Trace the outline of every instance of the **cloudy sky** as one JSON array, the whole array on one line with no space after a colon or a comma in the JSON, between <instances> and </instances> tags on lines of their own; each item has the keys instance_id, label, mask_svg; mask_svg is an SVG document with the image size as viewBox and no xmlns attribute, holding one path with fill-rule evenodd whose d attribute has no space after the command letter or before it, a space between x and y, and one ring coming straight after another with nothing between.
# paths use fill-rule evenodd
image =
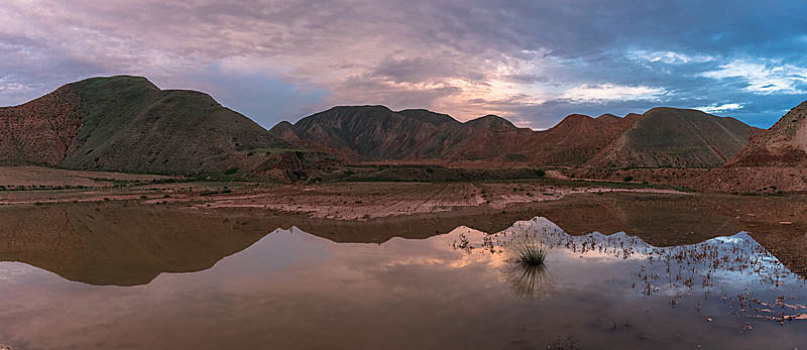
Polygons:
<instances>
[{"instance_id":1,"label":"cloudy sky","mask_svg":"<svg viewBox=\"0 0 807 350\"><path fill-rule=\"evenodd\" d=\"M698 108L718 115L733 116L757 127L768 127L794 106L807 99L807 1L779 1L527 0L523 1L385 0L324 1L144 0L2 0L0 10L0 105L16 105L48 92L65 83L93 76L125 74L144 75L163 88L204 90L225 105L243 113L269 128L280 120L294 120L338 104L384 104L394 109L427 108L466 120L486 114L504 115L521 126L546 129L570 113L590 114L641 112L655 106Z\"/></svg>"}]
</instances>

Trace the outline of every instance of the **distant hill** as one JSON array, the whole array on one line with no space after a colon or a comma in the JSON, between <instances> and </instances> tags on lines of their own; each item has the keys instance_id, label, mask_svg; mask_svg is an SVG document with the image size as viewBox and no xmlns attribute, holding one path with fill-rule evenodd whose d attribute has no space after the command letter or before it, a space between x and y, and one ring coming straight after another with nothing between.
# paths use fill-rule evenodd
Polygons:
<instances>
[{"instance_id":1,"label":"distant hill","mask_svg":"<svg viewBox=\"0 0 807 350\"><path fill-rule=\"evenodd\" d=\"M633 117L637 121L612 144L589 161L586 166L595 168L602 167L696 167L706 168L723 166L726 162L736 156L748 143L751 138L760 133L760 129L751 127L733 118L715 116L697 110L669 108L653 108L639 117Z\"/></svg>"},{"instance_id":2,"label":"distant hill","mask_svg":"<svg viewBox=\"0 0 807 350\"><path fill-rule=\"evenodd\" d=\"M576 114L568 116L551 129L540 131L518 127L506 119L491 114L462 123L448 115L421 109L393 111L383 106L340 106L309 116L295 123L281 122L268 131L244 116L224 107L204 93L184 90L161 90L143 77L117 76L89 79L66 85L43 97L19 106L0 108L0 165L33 164L77 169L151 173L216 174L250 177L305 179L313 169L324 170L333 169L338 157L345 161L472 162L487 167L560 166L602 168L644 167L718 167L737 155L760 130L731 118L722 118L694 110L667 108L655 108L642 115L630 114L623 118L608 113L595 118ZM807 138L801 130L807 107L803 104L792 111L745 152L737 164L807 164Z\"/></svg>"},{"instance_id":3,"label":"distant hill","mask_svg":"<svg viewBox=\"0 0 807 350\"><path fill-rule=\"evenodd\" d=\"M734 167L741 166L751 167L766 166L789 167L804 167L807 163L807 100L790 111L768 130L757 137L734 159L726 165Z\"/></svg>"},{"instance_id":4,"label":"distant hill","mask_svg":"<svg viewBox=\"0 0 807 350\"><path fill-rule=\"evenodd\" d=\"M77 169L93 169L133 172L174 173L223 173L275 177L288 170L302 171L305 156L300 156L305 150L290 142L279 139L246 117L222 106L209 96L200 92L180 90L161 90L145 78L129 76L117 76L106 78L94 78L66 85L43 97L20 106L0 108L0 164L38 164Z\"/></svg>"},{"instance_id":5,"label":"distant hill","mask_svg":"<svg viewBox=\"0 0 807 350\"><path fill-rule=\"evenodd\" d=\"M424 110L407 110L396 112L382 106L341 106L302 119L294 124L283 122L272 128L271 133L280 138L341 155L353 160L430 160L516 162L537 164L581 165L614 140L634 122L636 118L621 118L610 115L595 118L579 115L570 116L553 128L540 132L525 128L518 128L506 119L493 115L488 115L462 123L449 116Z\"/></svg>"},{"instance_id":6,"label":"distant hill","mask_svg":"<svg viewBox=\"0 0 807 350\"><path fill-rule=\"evenodd\" d=\"M636 123L638 116L629 116L622 118L607 113L596 118L583 115L574 114L568 116L554 127L540 133L534 151L540 155L540 163L547 165L581 166L612 143L622 134Z\"/></svg>"},{"instance_id":7,"label":"distant hill","mask_svg":"<svg viewBox=\"0 0 807 350\"><path fill-rule=\"evenodd\" d=\"M286 123L281 123L271 129L270 133L291 142L301 140L320 149L352 159L392 159L417 158L419 151L425 157L439 156L440 150L428 150L435 142L430 138L445 124L460 124L449 116L421 110L394 112L383 106L350 106L348 107L335 107L302 119L293 125Z\"/></svg>"}]
</instances>

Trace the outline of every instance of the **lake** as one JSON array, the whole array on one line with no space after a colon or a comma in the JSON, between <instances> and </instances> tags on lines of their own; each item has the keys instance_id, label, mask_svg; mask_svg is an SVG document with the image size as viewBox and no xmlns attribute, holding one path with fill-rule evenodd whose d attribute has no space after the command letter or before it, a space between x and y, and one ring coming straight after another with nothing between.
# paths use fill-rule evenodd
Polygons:
<instances>
[{"instance_id":1,"label":"lake","mask_svg":"<svg viewBox=\"0 0 807 350\"><path fill-rule=\"evenodd\" d=\"M489 233L462 224L449 223L454 228L431 230L428 225L403 222L382 225L356 224L351 234L331 236L327 222L306 229L306 218L290 217L281 226L286 228L265 228L275 221L249 220L249 213L208 215L172 210L88 206L37 208L5 213L2 232L5 241L0 262L0 343L14 349L793 349L807 346L807 290L803 270L794 272L755 237L754 234L715 220L717 216L695 209L688 217L671 209L622 221L625 231L599 232L595 223L614 218L578 220L572 235L560 226L562 219L539 216L517 219ZM545 263L539 267L516 263L520 249L526 242L545 251ZM682 222L666 242L662 233ZM565 214L583 218L583 213L565 207ZM623 222L646 223L641 231Z\"/></svg>"}]
</instances>

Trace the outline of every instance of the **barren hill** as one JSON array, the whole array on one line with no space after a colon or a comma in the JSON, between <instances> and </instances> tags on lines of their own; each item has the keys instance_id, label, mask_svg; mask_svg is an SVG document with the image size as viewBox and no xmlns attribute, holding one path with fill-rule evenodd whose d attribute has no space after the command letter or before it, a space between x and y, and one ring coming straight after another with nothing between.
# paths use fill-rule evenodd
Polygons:
<instances>
[{"instance_id":1,"label":"barren hill","mask_svg":"<svg viewBox=\"0 0 807 350\"><path fill-rule=\"evenodd\" d=\"M587 163L587 167L696 167L705 168L721 166L738 154L760 130L749 126L733 118L715 116L697 110L669 108L654 108L637 118L637 122L611 145Z\"/></svg>"},{"instance_id":2,"label":"barren hill","mask_svg":"<svg viewBox=\"0 0 807 350\"><path fill-rule=\"evenodd\" d=\"M734 159L727 166L744 166L748 167L769 166L802 167L807 164L807 119L807 100L790 111L768 130L757 137Z\"/></svg>"},{"instance_id":3,"label":"barren hill","mask_svg":"<svg viewBox=\"0 0 807 350\"><path fill-rule=\"evenodd\" d=\"M349 106L347 107L335 107L302 119L295 124L281 123L270 130L271 133L288 141L300 139L324 150L354 159L398 159L416 157L413 153L423 152L425 157L439 156L438 150L429 150L424 144L432 141L431 137L438 131L443 124L459 124L459 122L448 116L421 110L394 112L383 106Z\"/></svg>"},{"instance_id":4,"label":"barren hill","mask_svg":"<svg viewBox=\"0 0 807 350\"><path fill-rule=\"evenodd\" d=\"M7 164L38 164L78 169L92 169L137 172L178 173L238 173L243 175L275 177L292 168L300 172L304 156L294 157L282 151L304 151L298 146L273 136L260 126L244 116L222 106L209 96L200 92L180 90L161 90L143 77L117 76L106 78L94 78L66 85L43 97L20 106L0 109L0 162Z\"/></svg>"},{"instance_id":5,"label":"barren hill","mask_svg":"<svg viewBox=\"0 0 807 350\"><path fill-rule=\"evenodd\" d=\"M493 115L488 115L462 123L447 115L423 110L407 110L395 112L383 106L344 106L334 108L302 119L293 125L286 122L277 125L270 131L276 136L285 140L343 155L352 160L428 160L516 162L535 164L581 165L614 140L634 123L635 118L623 118L607 115L596 118L579 115L570 116L553 128L540 132L525 128L518 128L506 119Z\"/></svg>"},{"instance_id":6,"label":"barren hill","mask_svg":"<svg viewBox=\"0 0 807 350\"><path fill-rule=\"evenodd\" d=\"M574 114L567 117L554 127L540 133L534 151L541 155L540 164L576 166L582 165L604 149L635 123L638 118L634 117L620 118L610 114L606 114L596 118L578 114Z\"/></svg>"},{"instance_id":7,"label":"barren hill","mask_svg":"<svg viewBox=\"0 0 807 350\"><path fill-rule=\"evenodd\" d=\"M488 115L462 123L448 115L421 109L393 111L383 106L351 106L335 107L302 119L294 124L284 121L268 131L244 116L226 108L204 93L181 90L161 90L145 78L128 76L89 79L66 85L47 95L20 106L0 108L0 164L35 164L87 170L192 174L219 173L255 177L305 177L308 168L330 169L333 161L326 153L336 154L349 161L389 161L472 162L495 167L550 165L599 168L620 167L719 167L739 153L759 131L731 118L722 118L694 110L655 108L642 115L632 114L622 118L607 113L595 118L574 113L549 130L539 131L518 127L504 118ZM807 132L801 129L807 107L803 104L792 111L766 135L758 139L737 163L789 164L807 161Z\"/></svg>"}]
</instances>

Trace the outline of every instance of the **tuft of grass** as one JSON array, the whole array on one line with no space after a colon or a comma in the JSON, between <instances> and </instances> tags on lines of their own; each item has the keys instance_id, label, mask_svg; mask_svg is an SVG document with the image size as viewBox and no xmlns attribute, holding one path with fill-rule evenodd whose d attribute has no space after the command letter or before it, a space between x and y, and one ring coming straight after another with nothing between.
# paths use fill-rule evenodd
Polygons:
<instances>
[{"instance_id":1,"label":"tuft of grass","mask_svg":"<svg viewBox=\"0 0 807 350\"><path fill-rule=\"evenodd\" d=\"M531 242L525 242L518 247L516 253L515 262L524 267L536 267L543 266L545 262L547 252L545 248L539 246Z\"/></svg>"},{"instance_id":2,"label":"tuft of grass","mask_svg":"<svg viewBox=\"0 0 807 350\"><path fill-rule=\"evenodd\" d=\"M542 298L554 292L554 286L547 272L546 260L549 251L547 246L530 235L527 234L521 237L516 237L507 244L505 248L509 257L509 265L506 269L507 279L513 290L519 297L528 298Z\"/></svg>"}]
</instances>

